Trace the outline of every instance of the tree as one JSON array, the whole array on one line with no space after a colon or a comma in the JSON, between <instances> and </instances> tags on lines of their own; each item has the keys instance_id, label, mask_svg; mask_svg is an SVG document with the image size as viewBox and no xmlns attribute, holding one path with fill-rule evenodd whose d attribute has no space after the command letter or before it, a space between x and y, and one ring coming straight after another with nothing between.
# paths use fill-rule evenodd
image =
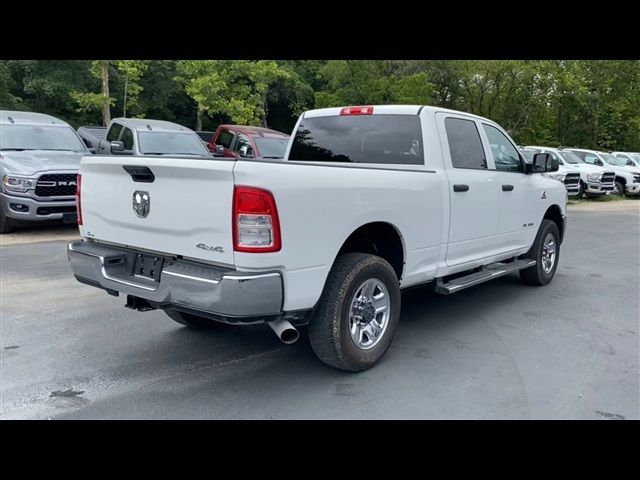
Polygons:
<instances>
[{"instance_id":1,"label":"tree","mask_svg":"<svg viewBox=\"0 0 640 480\"><path fill-rule=\"evenodd\" d=\"M17 84L12 75L8 63L5 61L0 61L0 109L12 110L19 109L22 105L23 100L19 96L15 96L13 92Z\"/></svg>"},{"instance_id":2,"label":"tree","mask_svg":"<svg viewBox=\"0 0 640 480\"><path fill-rule=\"evenodd\" d=\"M109 91L109 73L111 62L104 60L92 61L90 70L94 77L100 79L101 89L100 93L84 92L74 90L70 93L79 106L78 110L82 111L101 110L102 114L103 125L106 126L111 122L111 116L110 107L115 104L115 98L111 97Z\"/></svg>"},{"instance_id":3,"label":"tree","mask_svg":"<svg viewBox=\"0 0 640 480\"><path fill-rule=\"evenodd\" d=\"M127 108L128 104L140 110L138 103L138 98L143 89L139 81L148 68L148 61L126 60L121 60L116 62L116 68L123 75L124 79L123 108L123 117L127 117Z\"/></svg>"},{"instance_id":4,"label":"tree","mask_svg":"<svg viewBox=\"0 0 640 480\"><path fill-rule=\"evenodd\" d=\"M184 84L187 94L195 100L199 110L210 115L222 114L229 117L233 122L241 124L251 124L260 123L266 126L266 119L268 111L267 99L270 85L274 83L276 79L289 77L290 72L279 68L276 62L263 60L259 61L199 60L197 61L178 61L178 80Z\"/></svg>"}]
</instances>

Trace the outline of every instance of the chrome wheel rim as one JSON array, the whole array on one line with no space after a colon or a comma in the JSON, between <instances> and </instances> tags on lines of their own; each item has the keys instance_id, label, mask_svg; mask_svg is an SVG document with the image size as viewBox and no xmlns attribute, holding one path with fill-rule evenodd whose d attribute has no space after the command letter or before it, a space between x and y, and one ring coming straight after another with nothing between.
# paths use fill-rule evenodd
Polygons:
<instances>
[{"instance_id":1,"label":"chrome wheel rim","mask_svg":"<svg viewBox=\"0 0 640 480\"><path fill-rule=\"evenodd\" d=\"M389 322L391 306L389 292L383 282L377 279L368 279L357 288L351 300L349 312L349 330L352 341L358 348L366 350L374 347L383 337Z\"/></svg>"},{"instance_id":2,"label":"chrome wheel rim","mask_svg":"<svg viewBox=\"0 0 640 480\"><path fill-rule=\"evenodd\" d=\"M556 242L554 236L548 232L543 243L542 256L542 266L545 273L550 273L555 263L556 259L557 251Z\"/></svg>"}]
</instances>

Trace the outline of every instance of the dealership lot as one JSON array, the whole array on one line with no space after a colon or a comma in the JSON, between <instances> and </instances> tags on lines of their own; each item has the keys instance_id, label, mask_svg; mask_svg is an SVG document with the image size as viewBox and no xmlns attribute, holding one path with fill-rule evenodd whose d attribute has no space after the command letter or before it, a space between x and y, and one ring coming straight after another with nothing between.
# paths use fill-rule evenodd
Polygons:
<instances>
[{"instance_id":1,"label":"dealership lot","mask_svg":"<svg viewBox=\"0 0 640 480\"><path fill-rule=\"evenodd\" d=\"M611 201L570 205L568 230L555 280L547 288L523 286L515 274L445 298L422 287L404 292L400 328L389 352L377 367L361 374L349 374L326 367L316 359L305 339L290 347L280 343L266 325L251 327L223 326L203 333L181 327L159 311L138 313L123 308L124 298L117 299L74 281L66 260L66 240L76 237L73 227L29 228L1 238L2 353L2 418L434 418L506 418L637 419L639 402L640 200Z\"/></svg>"}]
</instances>

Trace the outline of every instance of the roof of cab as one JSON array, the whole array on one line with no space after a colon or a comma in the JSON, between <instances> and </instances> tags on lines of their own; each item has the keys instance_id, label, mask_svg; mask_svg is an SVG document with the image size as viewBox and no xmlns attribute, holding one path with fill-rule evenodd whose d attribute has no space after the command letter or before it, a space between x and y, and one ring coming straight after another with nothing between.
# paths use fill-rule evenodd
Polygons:
<instances>
[{"instance_id":1,"label":"roof of cab","mask_svg":"<svg viewBox=\"0 0 640 480\"><path fill-rule=\"evenodd\" d=\"M354 108L367 106L373 108L373 114L402 115L417 115L424 111L428 111L432 113L442 112L447 113L453 113L491 122L491 120L483 117L466 112L453 110L440 107L424 105L363 105L361 106L347 106L310 110L303 113L303 118L307 118L331 116L339 116L341 111L345 108Z\"/></svg>"},{"instance_id":2,"label":"roof of cab","mask_svg":"<svg viewBox=\"0 0 640 480\"><path fill-rule=\"evenodd\" d=\"M258 126L237 125L223 124L218 128L223 128L230 131L237 131L242 133L258 135L265 136L274 136L289 137L289 135L285 133L267 128Z\"/></svg>"},{"instance_id":3,"label":"roof of cab","mask_svg":"<svg viewBox=\"0 0 640 480\"><path fill-rule=\"evenodd\" d=\"M45 125L68 126L70 125L68 123L55 117L45 114L32 112L0 110L0 124L12 124L35 125Z\"/></svg>"},{"instance_id":4,"label":"roof of cab","mask_svg":"<svg viewBox=\"0 0 640 480\"><path fill-rule=\"evenodd\" d=\"M148 119L130 118L116 118L112 120L125 125L126 125L135 130L157 131L172 132L179 132L196 133L190 129L181 125L168 121Z\"/></svg>"}]
</instances>

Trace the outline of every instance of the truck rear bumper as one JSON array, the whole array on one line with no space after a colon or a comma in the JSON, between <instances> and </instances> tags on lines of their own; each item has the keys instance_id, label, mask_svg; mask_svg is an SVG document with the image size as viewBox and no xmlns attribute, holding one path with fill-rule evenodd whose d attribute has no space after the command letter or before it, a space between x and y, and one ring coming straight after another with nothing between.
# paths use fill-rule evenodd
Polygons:
<instances>
[{"instance_id":1,"label":"truck rear bumper","mask_svg":"<svg viewBox=\"0 0 640 480\"><path fill-rule=\"evenodd\" d=\"M158 281L132 273L137 256L142 253L131 249L113 247L84 241L76 241L68 244L68 258L76 279L80 282L104 289L111 293L118 292L144 299L155 308L184 310L209 316L231 323L254 323L282 313L283 295L282 279L280 272L240 272L200 263L165 257Z\"/></svg>"},{"instance_id":2,"label":"truck rear bumper","mask_svg":"<svg viewBox=\"0 0 640 480\"><path fill-rule=\"evenodd\" d=\"M60 201L39 201L30 197L12 196L0 192L0 207L6 217L23 221L45 221L60 220L67 217L70 223L77 223L75 199Z\"/></svg>"}]
</instances>

